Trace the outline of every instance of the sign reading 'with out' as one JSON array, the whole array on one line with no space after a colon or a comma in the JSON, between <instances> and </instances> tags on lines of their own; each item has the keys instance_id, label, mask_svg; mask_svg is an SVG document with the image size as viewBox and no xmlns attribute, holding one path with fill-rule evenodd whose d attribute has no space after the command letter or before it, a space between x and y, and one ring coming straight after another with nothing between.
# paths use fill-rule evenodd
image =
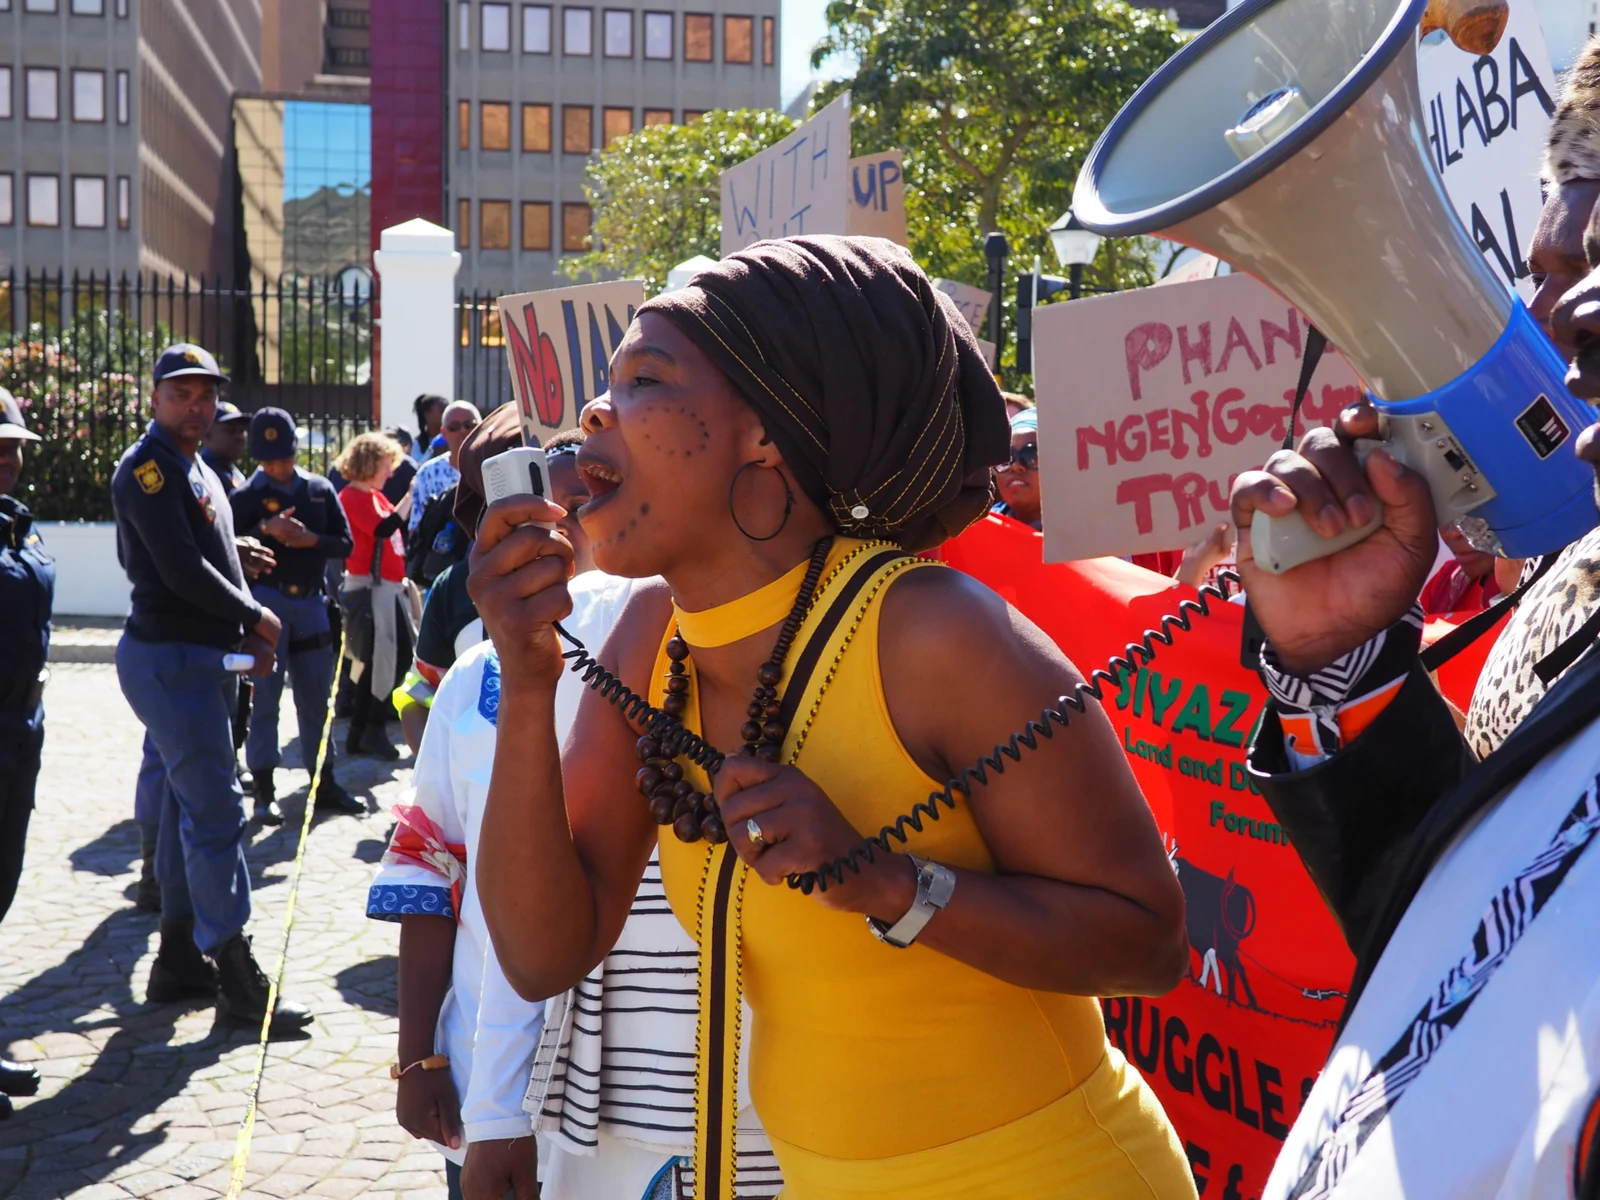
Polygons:
<instances>
[{"instance_id":1,"label":"sign reading 'with out'","mask_svg":"<svg viewBox=\"0 0 1600 1200\"><path fill-rule=\"evenodd\" d=\"M851 202L849 93L844 93L783 140L721 174L721 253L725 256L760 240L813 233L846 233Z\"/></svg>"}]
</instances>

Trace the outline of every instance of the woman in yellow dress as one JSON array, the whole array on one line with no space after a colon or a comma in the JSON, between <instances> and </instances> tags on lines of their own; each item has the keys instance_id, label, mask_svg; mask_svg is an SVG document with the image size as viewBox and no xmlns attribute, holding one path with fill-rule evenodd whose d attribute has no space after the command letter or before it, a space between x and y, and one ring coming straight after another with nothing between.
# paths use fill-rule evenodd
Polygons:
<instances>
[{"instance_id":1,"label":"woman in yellow dress","mask_svg":"<svg viewBox=\"0 0 1600 1200\"><path fill-rule=\"evenodd\" d=\"M476 542L471 592L501 656L500 733L476 872L501 968L525 997L547 997L576 983L614 944L657 836L669 903L700 946L700 1027L694 1075L697 1196L731 1199L740 1073L780 1160L787 1198L1193 1197L1185 1156L1157 1100L1106 1039L1096 995L1163 994L1187 967L1182 894L1113 730L1095 703L967 798L905 824L870 855L860 847L1071 690L1079 674L1037 629L975 580L911 554L959 531L988 509L990 467L1007 456L1004 403L963 320L901 249L882 240L815 237L756 244L643 307L611 361L610 391L582 412L588 438L577 460L592 497L578 513L602 570L664 581L635 593L599 660L655 708L641 715L589 691L563 754L552 731L570 548L549 523L561 510L531 497L492 506Z\"/></svg>"}]
</instances>

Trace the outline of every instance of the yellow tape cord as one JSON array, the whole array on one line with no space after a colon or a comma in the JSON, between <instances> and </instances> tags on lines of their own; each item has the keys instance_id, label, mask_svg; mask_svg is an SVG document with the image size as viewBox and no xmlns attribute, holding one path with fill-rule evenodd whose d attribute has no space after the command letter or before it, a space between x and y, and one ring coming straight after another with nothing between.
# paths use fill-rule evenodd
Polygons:
<instances>
[{"instance_id":1,"label":"yellow tape cord","mask_svg":"<svg viewBox=\"0 0 1600 1200\"><path fill-rule=\"evenodd\" d=\"M268 1001L257 1048L257 1059L248 1090L247 1109L237 1134L231 1177L225 1200L238 1200L242 1194L256 1120L258 1099L265 1068L272 1017L285 971L289 939L295 914L297 898L315 805L329 746L344 648L343 634L335 661L334 680L306 800L299 841L291 872L287 903L283 921L283 938L276 964L269 977Z\"/></svg>"}]
</instances>

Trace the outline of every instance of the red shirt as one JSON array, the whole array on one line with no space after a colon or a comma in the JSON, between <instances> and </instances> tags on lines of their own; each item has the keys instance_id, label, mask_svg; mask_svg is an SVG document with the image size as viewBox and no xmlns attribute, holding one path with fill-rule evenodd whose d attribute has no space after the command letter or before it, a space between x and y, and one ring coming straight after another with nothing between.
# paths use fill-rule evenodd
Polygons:
<instances>
[{"instance_id":1,"label":"red shirt","mask_svg":"<svg viewBox=\"0 0 1600 1200\"><path fill-rule=\"evenodd\" d=\"M394 506L381 492L365 490L349 484L338 495L351 529L354 549L344 565L350 575L366 575L370 573L374 547L374 536L378 526L394 513ZM399 583L404 580L404 543L399 530L403 523L396 518L387 522L394 527L385 541L380 564L380 575L383 580Z\"/></svg>"}]
</instances>

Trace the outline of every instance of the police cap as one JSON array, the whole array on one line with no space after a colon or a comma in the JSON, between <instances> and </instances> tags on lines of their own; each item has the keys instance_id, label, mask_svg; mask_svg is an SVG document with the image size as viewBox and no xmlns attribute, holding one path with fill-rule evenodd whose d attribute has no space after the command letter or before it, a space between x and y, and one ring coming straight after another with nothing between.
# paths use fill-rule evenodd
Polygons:
<instances>
[{"instance_id":1,"label":"police cap","mask_svg":"<svg viewBox=\"0 0 1600 1200\"><path fill-rule=\"evenodd\" d=\"M251 419L249 414L242 412L234 403L224 400L218 400L215 411L214 424L220 424L234 422L247 422Z\"/></svg>"},{"instance_id":2,"label":"police cap","mask_svg":"<svg viewBox=\"0 0 1600 1200\"><path fill-rule=\"evenodd\" d=\"M199 375L225 382L227 378L221 371L214 357L201 346L180 342L165 349L158 359L153 371L153 381L158 384L165 379L180 376Z\"/></svg>"},{"instance_id":3,"label":"police cap","mask_svg":"<svg viewBox=\"0 0 1600 1200\"><path fill-rule=\"evenodd\" d=\"M297 447L296 429L293 420L286 411L274 407L266 407L256 411L250 418L249 443L250 456L259 461L271 461L294 457Z\"/></svg>"},{"instance_id":4,"label":"police cap","mask_svg":"<svg viewBox=\"0 0 1600 1200\"><path fill-rule=\"evenodd\" d=\"M40 436L28 430L25 424L20 405L9 391L0 386L0 439L40 441Z\"/></svg>"}]
</instances>

